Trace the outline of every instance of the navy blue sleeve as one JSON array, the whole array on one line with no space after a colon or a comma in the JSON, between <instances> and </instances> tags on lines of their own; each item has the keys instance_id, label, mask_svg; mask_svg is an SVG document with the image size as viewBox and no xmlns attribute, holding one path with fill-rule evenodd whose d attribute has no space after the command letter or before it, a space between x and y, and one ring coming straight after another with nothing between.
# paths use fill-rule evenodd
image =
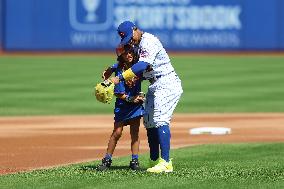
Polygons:
<instances>
[{"instance_id":1,"label":"navy blue sleeve","mask_svg":"<svg viewBox=\"0 0 284 189\"><path fill-rule=\"evenodd\" d=\"M112 72L116 72L115 71L118 67L118 63L116 63L112 65L111 68Z\"/></svg>"},{"instance_id":2,"label":"navy blue sleeve","mask_svg":"<svg viewBox=\"0 0 284 189\"><path fill-rule=\"evenodd\" d=\"M117 85L115 85L114 89L114 93L117 94L124 94L125 92L125 83L124 81L120 81ZM121 74L122 72L122 70L118 68L115 68L115 75L117 76ZM117 65L119 64L115 64L113 65Z\"/></svg>"}]
</instances>

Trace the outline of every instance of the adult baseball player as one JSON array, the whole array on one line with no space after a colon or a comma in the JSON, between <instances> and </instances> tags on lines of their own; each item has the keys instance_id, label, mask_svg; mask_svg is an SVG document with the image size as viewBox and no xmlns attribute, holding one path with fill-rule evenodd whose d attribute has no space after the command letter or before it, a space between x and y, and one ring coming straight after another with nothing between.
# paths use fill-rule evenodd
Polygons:
<instances>
[{"instance_id":1,"label":"adult baseball player","mask_svg":"<svg viewBox=\"0 0 284 189\"><path fill-rule=\"evenodd\" d=\"M116 77L111 78L111 81L115 84L119 83L119 81L128 80L138 75L143 74L143 77L149 80L150 84L147 92L145 105L144 124L147 130L148 141L150 150L150 162L151 167L146 170L150 172L158 173L163 172L172 172L173 170L172 162L169 157L170 147L170 141L171 135L169 125L174 110L183 92L180 80L171 64L169 57L158 38L151 34L142 31L137 28L133 22L125 21L118 26L118 33L121 38L121 45L125 45L128 44L133 45L138 48L139 60L136 64ZM160 151L161 149L161 157L159 157Z\"/></svg>"}]
</instances>

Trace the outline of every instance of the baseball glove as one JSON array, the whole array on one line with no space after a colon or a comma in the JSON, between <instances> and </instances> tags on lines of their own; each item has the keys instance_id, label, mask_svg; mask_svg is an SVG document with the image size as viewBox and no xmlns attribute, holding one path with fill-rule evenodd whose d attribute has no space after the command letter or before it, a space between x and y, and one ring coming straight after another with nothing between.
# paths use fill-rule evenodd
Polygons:
<instances>
[{"instance_id":1,"label":"baseball glove","mask_svg":"<svg viewBox=\"0 0 284 189\"><path fill-rule=\"evenodd\" d=\"M101 82L96 85L94 89L94 95L95 95L97 100L103 103L108 103L108 105L111 101L113 97L114 93L114 83L110 82L112 81L106 80L103 82Z\"/></svg>"}]
</instances>

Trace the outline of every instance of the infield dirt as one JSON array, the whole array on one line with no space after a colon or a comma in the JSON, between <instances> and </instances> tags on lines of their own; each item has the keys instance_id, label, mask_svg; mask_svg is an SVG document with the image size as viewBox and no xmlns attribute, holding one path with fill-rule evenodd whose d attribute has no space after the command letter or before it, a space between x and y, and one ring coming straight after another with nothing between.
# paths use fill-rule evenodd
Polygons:
<instances>
[{"instance_id":1,"label":"infield dirt","mask_svg":"<svg viewBox=\"0 0 284 189\"><path fill-rule=\"evenodd\" d=\"M0 117L0 174L5 174L64 165L101 159L105 153L109 137L112 131L113 125L113 119L112 115L97 115L93 116L44 116L22 117ZM175 114L173 118L171 126L172 136L171 145L172 149L188 146L211 143L233 143L256 142L284 142L284 113L256 113L247 114L243 113L237 114L229 114ZM232 133L228 135L189 135L189 129L198 127L228 127L232 129ZM129 126L124 128L123 135L118 144L114 153L114 157L130 155L130 141ZM148 152L148 144L145 130L141 122L140 133L140 153Z\"/></svg>"}]
</instances>

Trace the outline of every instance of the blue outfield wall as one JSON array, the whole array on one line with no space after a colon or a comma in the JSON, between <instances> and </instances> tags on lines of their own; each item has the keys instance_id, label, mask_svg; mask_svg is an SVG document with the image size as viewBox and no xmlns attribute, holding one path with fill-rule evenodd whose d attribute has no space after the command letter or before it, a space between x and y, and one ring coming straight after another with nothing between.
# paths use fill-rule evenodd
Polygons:
<instances>
[{"instance_id":1,"label":"blue outfield wall","mask_svg":"<svg viewBox=\"0 0 284 189\"><path fill-rule=\"evenodd\" d=\"M117 26L124 20L130 20L143 30L157 35L168 50L284 50L284 5L283 0L169 0L74 0L47 0L43 1L35 0L1 0L5 1L4 6L5 10L3 31L0 32L5 34L4 44L4 48L8 51L19 50L113 50L119 42L119 38L116 31Z\"/></svg>"},{"instance_id":2,"label":"blue outfield wall","mask_svg":"<svg viewBox=\"0 0 284 189\"><path fill-rule=\"evenodd\" d=\"M2 50L3 44L3 30L4 32L3 23L3 19L4 15L3 17L4 14L3 9L3 4L2 6L3 2L4 1L0 0L0 52Z\"/></svg>"},{"instance_id":3,"label":"blue outfield wall","mask_svg":"<svg viewBox=\"0 0 284 189\"><path fill-rule=\"evenodd\" d=\"M280 17L278 26L279 26L278 36L279 36L280 45L279 45L282 50L284 49L284 1L282 0L282 1L280 0L279 6L278 8L278 12L280 12L280 16L278 17Z\"/></svg>"}]
</instances>

